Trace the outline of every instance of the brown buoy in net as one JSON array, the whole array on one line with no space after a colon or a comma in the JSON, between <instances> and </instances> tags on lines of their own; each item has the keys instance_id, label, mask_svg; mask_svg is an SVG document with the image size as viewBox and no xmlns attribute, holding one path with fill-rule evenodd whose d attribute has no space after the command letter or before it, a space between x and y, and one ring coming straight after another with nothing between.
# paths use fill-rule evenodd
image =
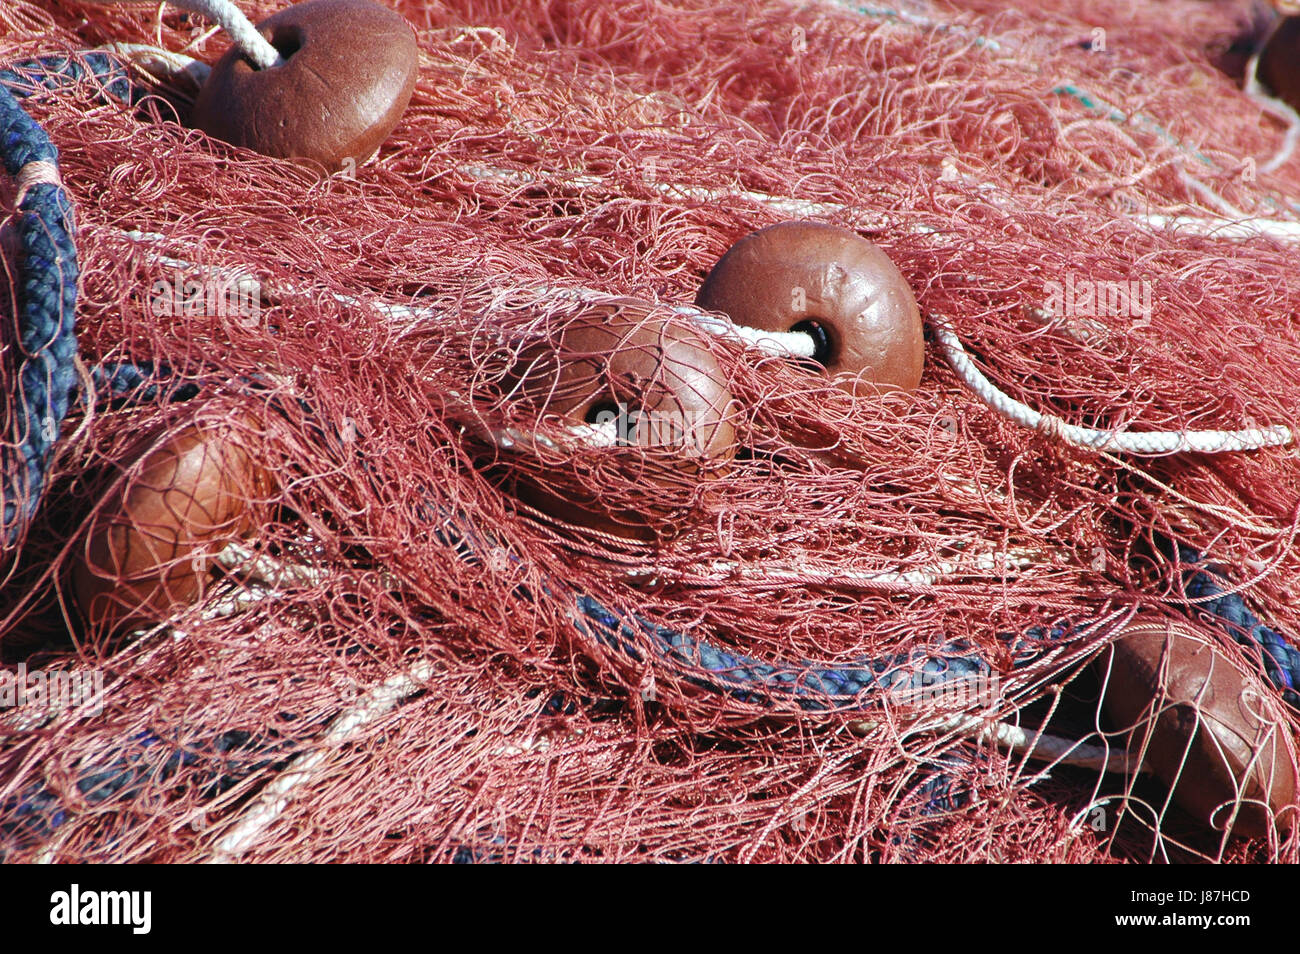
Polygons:
<instances>
[{"instance_id":1,"label":"brown buoy in net","mask_svg":"<svg viewBox=\"0 0 1300 954\"><path fill-rule=\"evenodd\" d=\"M726 378L709 346L709 335L685 319L653 317L653 307L637 300L621 299L589 306L542 342L523 349L515 368L516 393L538 411L540 427L570 436L570 446L635 448L644 455L643 480L652 485L658 478L696 480L720 473L736 451L735 420L738 408L726 385ZM598 492L571 487L546 487L525 479L521 495L540 508L566 521L629 537L646 537L647 514L628 511Z\"/></svg>"},{"instance_id":2,"label":"brown buoy in net","mask_svg":"<svg viewBox=\"0 0 1300 954\"><path fill-rule=\"evenodd\" d=\"M221 140L274 157L313 160L332 172L362 162L374 153L396 125L412 96L418 73L418 47L413 30L401 15L370 0L307 0L274 14L257 27L280 54L284 62L264 69L257 69L233 46L214 66L194 105L191 120L194 126Z\"/></svg>"},{"instance_id":3,"label":"brown buoy in net","mask_svg":"<svg viewBox=\"0 0 1300 954\"><path fill-rule=\"evenodd\" d=\"M154 443L92 516L90 531L73 558L71 580L74 597L86 619L90 633L108 635L129 626L149 625L202 598L212 578L213 558L228 544L259 528L272 480L241 439L238 424L188 424L158 444Z\"/></svg>"},{"instance_id":4,"label":"brown buoy in net","mask_svg":"<svg viewBox=\"0 0 1300 954\"><path fill-rule=\"evenodd\" d=\"M1281 705L1257 676L1245 673L1186 623L1147 619L1131 624L1101 657L1105 710L1119 729L1128 732L1129 754L1166 784L1176 804L1210 829L1264 839L1272 825L1284 831L1297 824L1297 769L1289 727L1279 711Z\"/></svg>"},{"instance_id":5,"label":"brown buoy in net","mask_svg":"<svg viewBox=\"0 0 1300 954\"><path fill-rule=\"evenodd\" d=\"M851 230L813 222L786 222L752 233L732 246L709 273L695 300L698 307L727 314L735 324L770 332L804 332L812 338L812 358L842 385L853 392L886 389L914 390L920 382L924 357L924 329L915 297L900 271L881 249Z\"/></svg>"},{"instance_id":6,"label":"brown buoy in net","mask_svg":"<svg viewBox=\"0 0 1300 954\"><path fill-rule=\"evenodd\" d=\"M1269 36L1260 54L1256 72L1258 79L1278 97L1295 109L1300 110L1300 16L1289 16L1282 20Z\"/></svg>"}]
</instances>

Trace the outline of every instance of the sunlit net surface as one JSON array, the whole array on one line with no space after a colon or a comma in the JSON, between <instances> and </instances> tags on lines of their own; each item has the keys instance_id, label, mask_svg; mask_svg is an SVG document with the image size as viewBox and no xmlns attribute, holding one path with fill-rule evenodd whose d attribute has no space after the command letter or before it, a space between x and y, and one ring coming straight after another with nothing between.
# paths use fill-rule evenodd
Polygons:
<instances>
[{"instance_id":1,"label":"sunlit net surface","mask_svg":"<svg viewBox=\"0 0 1300 954\"><path fill-rule=\"evenodd\" d=\"M1088 676L1068 683L1114 630L1100 626L1039 667L1019 668L999 633L1096 620L1168 597L1178 576L1149 544L1172 535L1230 568L1254 610L1284 632L1300 632L1293 538L1300 481L1292 449L1140 459L1076 451L985 410L929 346L924 381L915 395L856 399L785 362L705 334L734 394L741 455L719 472L660 447L591 447L500 436L557 432L545 401L511 390L513 359L531 347L551 347L589 303L559 287L660 301L650 319L692 300L705 272L741 234L785 219L809 217L855 228L885 249L911 283L924 313L946 319L991 380L1015 399L1079 425L1160 430L1295 426L1300 399L1295 235L1300 159L1282 158L1288 127L1244 92L1230 46L1251 24L1244 4L1187 2L1040 4L1035 11L999 12L994 4L578 3L394 4L419 31L421 80L405 117L373 161L327 178L215 142L181 125L163 97L134 108L103 102L91 85L31 99L29 109L54 139L77 210L83 360L148 360L201 387L197 399L73 414L46 502L6 569L1 627L6 663L103 671L103 714L0 715L0 851L7 860L688 861L1298 859L1296 841L1226 841L1191 824L1149 779L1033 760L968 727L918 732L907 710L827 711L702 687L697 672L609 646L575 611L575 594L760 660L854 661L964 640L991 661L999 694L971 711L1112 749ZM80 619L63 577L93 515L146 443L197 419L229 430L272 474L240 553L222 555L202 599L136 638L116 640ZM57 2L5 8L4 61L138 41L212 60L225 43L173 9ZM173 289L236 271L248 278L246 297L194 307ZM557 497L647 529L632 539L568 522ZM1124 309L1081 305L1084 287L1125 290ZM1220 223L1248 218L1271 223L1246 236ZM241 4L255 21L278 5Z\"/></svg>"}]
</instances>

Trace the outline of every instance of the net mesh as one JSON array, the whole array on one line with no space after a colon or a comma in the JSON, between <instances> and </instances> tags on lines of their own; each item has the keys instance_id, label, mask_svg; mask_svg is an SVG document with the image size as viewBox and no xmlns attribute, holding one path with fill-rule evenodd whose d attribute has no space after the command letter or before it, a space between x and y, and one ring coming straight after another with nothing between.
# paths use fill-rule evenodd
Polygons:
<instances>
[{"instance_id":1,"label":"net mesh","mask_svg":"<svg viewBox=\"0 0 1300 954\"><path fill-rule=\"evenodd\" d=\"M853 228L882 246L908 279L924 313L945 317L1003 391L1076 424L1170 430L1300 424L1294 250L1282 240L1238 240L1163 224L1176 216L1296 219L1300 159L1264 171L1285 142L1286 125L1241 90L1240 43L1262 20L1250 4L1183 0L1147 4L1042 2L1016 12L978 1L891 5L527 1L393 4L418 30L421 76L408 112L374 160L329 177L215 142L175 121L185 96L168 87L133 107L102 101L89 83L27 103L56 144L77 212L83 361L149 361L199 389L197 399L82 406L66 426L46 503L2 569L0 636L7 666L103 672L102 714L8 712L0 717L0 850L8 860L506 861L1081 861L1191 859L1297 861L1297 838L1226 839L1183 817L1154 780L1036 762L965 731L916 732L903 709L826 713L702 687L696 672L618 650L575 617L573 593L761 660L855 661L963 639L988 657L1006 696L995 716L1102 744L1095 680L1085 666L1107 634L1076 638L1049 666L1019 667L1001 634L1160 604L1180 577L1151 540L1172 536L1228 567L1261 619L1300 633L1300 555L1293 546L1300 486L1292 450L1132 459L1086 453L1003 421L977 403L931 347L916 394L852 398L818 375L700 332L731 393L739 456L713 468L673 448L565 443L553 394L521 400L512 385L520 355L554 346L591 311L590 292L643 298L636 321L682 326L669 304L691 301L709 267L743 233L805 215ZM219 430L261 464L241 563L219 562L217 544L185 556L203 578L198 596L128 639L86 622L72 597L68 570L140 470L142 452L198 425ZM1 10L3 61L137 41L214 60L224 41L172 7L56 1ZM1052 283L1131 290L1142 308L1091 311ZM1224 654L1254 672L1251 656L1205 626ZM957 565L883 586L872 574ZM573 501L604 517L596 528L573 521ZM555 440L502 442L509 427ZM277 4L240 4L257 21Z\"/></svg>"}]
</instances>

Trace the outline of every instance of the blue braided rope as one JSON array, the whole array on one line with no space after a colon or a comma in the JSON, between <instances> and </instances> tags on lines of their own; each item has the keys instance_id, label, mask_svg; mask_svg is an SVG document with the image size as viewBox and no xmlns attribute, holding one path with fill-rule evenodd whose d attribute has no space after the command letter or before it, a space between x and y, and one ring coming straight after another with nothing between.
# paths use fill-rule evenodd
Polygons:
<instances>
[{"instance_id":1,"label":"blue braided rope","mask_svg":"<svg viewBox=\"0 0 1300 954\"><path fill-rule=\"evenodd\" d=\"M62 187L40 183L30 188L18 206L18 317L21 357L18 372L18 445L5 444L0 459L0 493L3 497L3 541L8 545L17 538L36 510L60 426L68 411L69 395L77 384L75 318L78 273L70 204ZM12 93L0 86L0 147L6 171L15 178L30 162L57 162L57 152L38 125L27 116ZM13 74L0 74L1 84Z\"/></svg>"},{"instance_id":2,"label":"blue braided rope","mask_svg":"<svg viewBox=\"0 0 1300 954\"><path fill-rule=\"evenodd\" d=\"M45 56L15 63L0 71L0 82L19 98L25 98L42 90L51 91L70 87L86 81L94 84L103 98L130 103L138 97L125 66L115 57L106 53L90 51L73 56Z\"/></svg>"},{"instance_id":3,"label":"blue braided rope","mask_svg":"<svg viewBox=\"0 0 1300 954\"><path fill-rule=\"evenodd\" d=\"M0 545L12 545L20 536L39 505L56 442L78 380L75 364L77 345L75 322L78 270L71 202L61 185L42 183L30 186L17 207L17 306L19 354L16 419L18 443L0 447L0 497L3 501ZM27 115L18 100L35 92L92 78L100 81L105 92L129 95L129 83L122 68L105 54L89 54L82 58L56 57L30 61L0 71L0 156L9 175L15 178L34 163L47 163L57 168L58 152L40 126Z\"/></svg>"},{"instance_id":4,"label":"blue braided rope","mask_svg":"<svg viewBox=\"0 0 1300 954\"><path fill-rule=\"evenodd\" d=\"M967 643L953 640L933 647L829 666L808 660L764 662L715 645L706 640L652 622L639 615L619 616L589 595L575 597L579 616L575 621L580 631L637 663L644 662L638 644L648 643L653 654L673 670L686 673L694 685L770 708L784 701L808 712L861 711L882 704L891 693L901 700L950 682L992 675L990 664ZM997 637L1011 646L1018 665L1027 664L1060 642L1086 635L1090 626L1034 628L1019 636L1007 632Z\"/></svg>"},{"instance_id":5,"label":"blue braided rope","mask_svg":"<svg viewBox=\"0 0 1300 954\"><path fill-rule=\"evenodd\" d=\"M170 369L165 365L154 366L151 362L114 361L102 363L91 369L91 379L99 404L111 410L144 404L179 402L187 401L200 394L201 386L196 382L178 382Z\"/></svg>"},{"instance_id":6,"label":"blue braided rope","mask_svg":"<svg viewBox=\"0 0 1300 954\"><path fill-rule=\"evenodd\" d=\"M772 665L743 656L636 616L621 618L588 595L575 598L582 618L592 626L583 628L606 646L622 650L637 663L642 661L635 647L640 633L646 635L657 656L680 668L702 674L690 677L697 685L770 706L779 699L792 699L805 711L859 709L879 702L881 694L917 692L949 681L990 675L989 665L964 642L954 641L932 648L831 667L821 667L807 660ZM1241 645L1258 653L1265 677L1289 705L1300 709L1300 650L1281 633L1261 622L1247 607L1239 593L1226 593L1222 575L1193 567L1185 572L1185 593L1197 603L1184 608L1193 615L1198 609ZM997 634L1016 654L1017 666L1030 662L1051 646L1087 635L1091 626L1034 628L1019 636L1007 633ZM1205 562L1204 556L1180 545L1180 560L1189 566Z\"/></svg>"},{"instance_id":7,"label":"blue braided rope","mask_svg":"<svg viewBox=\"0 0 1300 954\"><path fill-rule=\"evenodd\" d=\"M658 624L636 613L621 616L590 595L573 592L552 582L543 586L545 596L574 606L573 622L581 634L635 664L645 664L647 655L700 687L758 705L774 708L784 703L808 712L861 711L883 704L891 693L896 701L915 699L926 690L951 682L992 675L992 669L976 648L959 639L911 651L829 665L805 659L789 659L774 663L753 658L682 631ZM524 561L490 536L474 529L464 516L435 505L427 519L438 525L432 536L467 562L479 563L481 554L497 550L517 564ZM997 636L1012 651L1017 668L1028 664L1052 649L1091 633L1095 623L1075 626L1034 627L1021 634L1003 633ZM515 593L529 601L534 595L520 587Z\"/></svg>"}]
</instances>

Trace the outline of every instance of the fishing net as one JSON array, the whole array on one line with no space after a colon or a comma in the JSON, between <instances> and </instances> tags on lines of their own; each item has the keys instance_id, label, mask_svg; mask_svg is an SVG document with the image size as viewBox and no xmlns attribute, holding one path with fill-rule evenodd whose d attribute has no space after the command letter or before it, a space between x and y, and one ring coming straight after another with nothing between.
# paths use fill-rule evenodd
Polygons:
<instances>
[{"instance_id":1,"label":"fishing net","mask_svg":"<svg viewBox=\"0 0 1300 954\"><path fill-rule=\"evenodd\" d=\"M1099 711L1096 657L1136 610L1185 618L1245 671L1261 672L1261 654L1188 604L1182 554L1207 554L1260 622L1298 634L1297 471L1293 448L1145 457L1070 447L1053 427L1023 428L982 405L930 343L917 392L853 396L806 368L693 326L680 312L724 250L749 231L796 217L851 227L883 248L906 276L925 315L946 321L987 376L1010 397L1076 426L1162 431L1297 427L1300 281L1294 265L1300 161L1285 155L1288 122L1243 89L1244 45L1264 19L1248 2L1040 3L1013 12L988 3L583 2L392 2L418 31L420 78L407 113L373 160L329 175L216 142L182 123L193 90L130 73L134 94L116 95L99 62L23 102L59 149L61 175L75 206L82 389L62 429L39 508L4 556L0 639L7 671L102 674L94 707L16 707L0 715L0 854L8 861L1067 861L1154 860L1297 861L1295 835L1230 839L1187 818L1149 775L1106 771L1125 742ZM194 598L120 634L86 619L73 598L69 570L151 449L194 426L219 434L260 468L237 544L187 555L202 577ZM558 413L559 390L519 388L519 364L549 353L582 364L564 334L600 308L632 327L671 325L718 361L734 402L724 410L740 450L732 460L704 462L673 441L572 442ZM160 5L9 1L0 11L5 65L134 42L214 61L226 41L196 17ZM980 659L975 694L865 692L872 672ZM1095 758L1029 756L1023 742L1040 733L1083 743ZM102 368L144 369L126 386ZM255 21L280 5L242 3ZM1224 221L1267 221L1247 235ZM1284 708L1290 748L1300 716Z\"/></svg>"}]
</instances>

